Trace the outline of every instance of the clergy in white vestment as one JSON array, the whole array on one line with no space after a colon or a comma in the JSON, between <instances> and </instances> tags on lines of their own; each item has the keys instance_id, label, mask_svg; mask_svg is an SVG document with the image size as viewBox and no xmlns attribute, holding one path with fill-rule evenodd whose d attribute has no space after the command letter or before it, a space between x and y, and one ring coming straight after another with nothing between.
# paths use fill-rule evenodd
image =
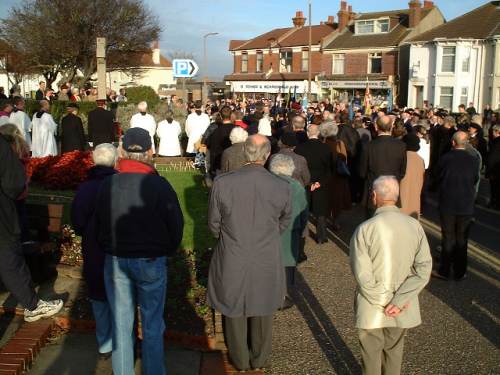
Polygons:
<instances>
[{"instance_id":1,"label":"clergy in white vestment","mask_svg":"<svg viewBox=\"0 0 500 375\"><path fill-rule=\"evenodd\" d=\"M142 128L148 131L151 137L153 154L155 151L155 147L154 136L156 132L156 122L153 116L147 113L147 102L141 101L137 107L140 112L132 116L130 123L131 128L137 127Z\"/></svg>"},{"instance_id":2,"label":"clergy in white vestment","mask_svg":"<svg viewBox=\"0 0 500 375\"><path fill-rule=\"evenodd\" d=\"M195 111L188 115L185 125L185 130L188 137L188 142L186 152L189 154L193 154L197 151L194 146L196 142L198 142L210 124L210 119L208 115L202 111L201 106L201 101L196 103Z\"/></svg>"},{"instance_id":3,"label":"clergy in white vestment","mask_svg":"<svg viewBox=\"0 0 500 375\"><path fill-rule=\"evenodd\" d=\"M57 146L55 136L57 132L57 125L49 112L50 108L49 102L45 100L40 100L41 109L34 114L32 122L32 157L43 157L51 155L57 155Z\"/></svg>"},{"instance_id":4,"label":"clergy in white vestment","mask_svg":"<svg viewBox=\"0 0 500 375\"><path fill-rule=\"evenodd\" d=\"M181 149L180 144L179 137L181 133L181 128L180 123L173 119L173 112L169 110L166 115L166 120L159 122L157 130L157 135L160 140L158 152L159 156L167 156L172 157L181 155Z\"/></svg>"},{"instance_id":5,"label":"clergy in white vestment","mask_svg":"<svg viewBox=\"0 0 500 375\"><path fill-rule=\"evenodd\" d=\"M30 119L28 115L24 111L25 106L25 102L23 98L17 97L14 101L14 111L10 115L10 123L15 124L23 136L26 142L31 150L31 138L30 133L32 128L32 124Z\"/></svg>"}]
</instances>

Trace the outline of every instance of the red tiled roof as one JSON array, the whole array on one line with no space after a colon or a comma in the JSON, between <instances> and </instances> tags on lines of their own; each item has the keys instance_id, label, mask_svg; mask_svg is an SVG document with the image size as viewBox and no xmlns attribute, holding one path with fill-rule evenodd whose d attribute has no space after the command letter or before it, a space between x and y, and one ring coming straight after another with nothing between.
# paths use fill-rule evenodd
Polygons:
<instances>
[{"instance_id":1,"label":"red tiled roof","mask_svg":"<svg viewBox=\"0 0 500 375\"><path fill-rule=\"evenodd\" d=\"M270 44L270 39L274 39L276 41L286 33L292 29L291 27L289 28L280 28L272 30L266 33L260 35L255 38L251 39L235 48L234 50L243 50L256 49L269 48Z\"/></svg>"},{"instance_id":2,"label":"red tiled roof","mask_svg":"<svg viewBox=\"0 0 500 375\"><path fill-rule=\"evenodd\" d=\"M248 42L246 41L248 40L230 40L229 45L229 50L233 50L235 49L244 43Z\"/></svg>"},{"instance_id":3,"label":"red tiled roof","mask_svg":"<svg viewBox=\"0 0 500 375\"><path fill-rule=\"evenodd\" d=\"M280 46L284 47L301 46L308 45L309 41L309 26L305 26L295 30L295 31L278 43ZM336 25L322 24L324 25L313 25L311 28L311 35L312 45L320 44L322 39L331 33L336 30Z\"/></svg>"},{"instance_id":4,"label":"red tiled roof","mask_svg":"<svg viewBox=\"0 0 500 375\"><path fill-rule=\"evenodd\" d=\"M456 39L461 38L484 39L500 34L500 1L490 1L482 6L473 10L446 23L436 27L409 40L410 42L419 41L430 41L437 38Z\"/></svg>"}]
</instances>

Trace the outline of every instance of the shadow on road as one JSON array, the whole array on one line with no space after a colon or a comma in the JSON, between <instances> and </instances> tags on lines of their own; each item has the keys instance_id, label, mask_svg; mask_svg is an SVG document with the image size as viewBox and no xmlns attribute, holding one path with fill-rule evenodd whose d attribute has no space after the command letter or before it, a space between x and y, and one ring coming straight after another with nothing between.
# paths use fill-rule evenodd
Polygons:
<instances>
[{"instance_id":1,"label":"shadow on road","mask_svg":"<svg viewBox=\"0 0 500 375\"><path fill-rule=\"evenodd\" d=\"M321 305L308 285L301 273L297 271L296 276L296 285L291 295L297 307L322 350L332 367L339 374L361 374L361 367L353 354L338 332L330 318Z\"/></svg>"}]
</instances>

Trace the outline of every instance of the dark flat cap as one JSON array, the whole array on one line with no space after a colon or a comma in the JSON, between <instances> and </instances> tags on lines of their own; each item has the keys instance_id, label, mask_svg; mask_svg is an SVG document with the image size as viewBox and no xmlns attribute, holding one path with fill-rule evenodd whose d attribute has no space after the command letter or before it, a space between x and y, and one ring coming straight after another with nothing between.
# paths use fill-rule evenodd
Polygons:
<instances>
[{"instance_id":1,"label":"dark flat cap","mask_svg":"<svg viewBox=\"0 0 500 375\"><path fill-rule=\"evenodd\" d=\"M146 152L152 148L152 143L151 138L148 131L144 129L140 128L132 128L127 131L123 137L123 142L122 146L125 151L130 152L142 153Z\"/></svg>"}]
</instances>

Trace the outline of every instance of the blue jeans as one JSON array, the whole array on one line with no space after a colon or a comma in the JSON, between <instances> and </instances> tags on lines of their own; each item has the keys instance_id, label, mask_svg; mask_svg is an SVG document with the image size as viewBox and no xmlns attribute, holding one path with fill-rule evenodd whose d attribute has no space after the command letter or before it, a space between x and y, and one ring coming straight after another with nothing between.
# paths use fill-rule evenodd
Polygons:
<instances>
[{"instance_id":1,"label":"blue jeans","mask_svg":"<svg viewBox=\"0 0 500 375\"><path fill-rule=\"evenodd\" d=\"M114 375L134 375L134 344L135 340L134 331L135 306L139 304L141 317L143 338L142 345L142 375L162 375L166 374L164 355L163 335L165 328L164 315L167 275L166 257L150 258L122 258L106 254L104 276L107 295L113 318L113 339L112 362Z\"/></svg>"},{"instance_id":2,"label":"blue jeans","mask_svg":"<svg viewBox=\"0 0 500 375\"><path fill-rule=\"evenodd\" d=\"M108 301L103 301L95 300L91 300L94 317L96 324L96 337L98 345L98 349L99 353L108 353L112 351L112 317L110 307Z\"/></svg>"}]
</instances>

